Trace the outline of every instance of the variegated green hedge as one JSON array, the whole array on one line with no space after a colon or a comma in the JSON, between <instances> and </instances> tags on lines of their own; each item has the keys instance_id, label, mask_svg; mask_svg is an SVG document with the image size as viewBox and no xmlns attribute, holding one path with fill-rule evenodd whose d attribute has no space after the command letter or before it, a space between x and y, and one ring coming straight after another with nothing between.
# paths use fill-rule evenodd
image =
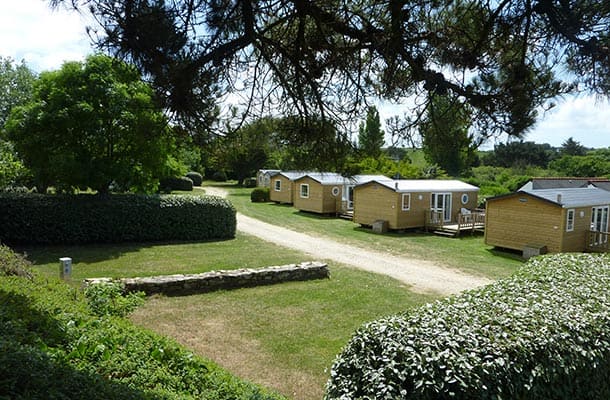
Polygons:
<instances>
[{"instance_id":1,"label":"variegated green hedge","mask_svg":"<svg viewBox=\"0 0 610 400\"><path fill-rule=\"evenodd\" d=\"M601 255L565 254L533 259L513 277L483 288L430 304L411 312L370 323L359 330L335 361L327 387L326 399L610 399L610 257Z\"/></svg>"}]
</instances>

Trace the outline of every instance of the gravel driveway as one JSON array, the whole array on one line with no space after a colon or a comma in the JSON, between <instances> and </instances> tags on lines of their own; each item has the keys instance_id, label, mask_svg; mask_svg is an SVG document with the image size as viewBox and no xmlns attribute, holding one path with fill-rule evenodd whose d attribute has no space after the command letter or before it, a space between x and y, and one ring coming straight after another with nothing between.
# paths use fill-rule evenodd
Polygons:
<instances>
[{"instance_id":1,"label":"gravel driveway","mask_svg":"<svg viewBox=\"0 0 610 400\"><path fill-rule=\"evenodd\" d=\"M389 276L394 278L410 286L413 291L427 293L454 294L459 292L488 284L493 282L486 278L469 275L457 270L437 265L429 261L405 257L394 256L368 249L340 243L326 238L319 238L267 223L238 213L237 218L237 229L242 232L285 247L301 251L319 260L332 261L364 270ZM205 189L208 194L225 197L227 193L222 189L207 187Z\"/></svg>"}]
</instances>

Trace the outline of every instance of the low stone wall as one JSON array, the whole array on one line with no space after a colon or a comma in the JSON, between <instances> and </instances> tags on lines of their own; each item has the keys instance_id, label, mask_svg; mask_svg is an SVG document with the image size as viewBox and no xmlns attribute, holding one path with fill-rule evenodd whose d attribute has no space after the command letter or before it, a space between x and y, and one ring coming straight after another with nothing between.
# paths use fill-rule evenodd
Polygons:
<instances>
[{"instance_id":1,"label":"low stone wall","mask_svg":"<svg viewBox=\"0 0 610 400\"><path fill-rule=\"evenodd\" d=\"M274 266L256 269L245 269L213 271L199 274L175 275L135 278L127 278L114 280L109 278L100 278L88 279L84 281L85 285L119 282L123 284L126 292L142 291L148 295L157 294L163 294L173 296L202 293L214 291L266 285L292 281L300 281L329 278L330 274L327 264L319 262L305 262L298 264L292 264L280 266Z\"/></svg>"}]
</instances>

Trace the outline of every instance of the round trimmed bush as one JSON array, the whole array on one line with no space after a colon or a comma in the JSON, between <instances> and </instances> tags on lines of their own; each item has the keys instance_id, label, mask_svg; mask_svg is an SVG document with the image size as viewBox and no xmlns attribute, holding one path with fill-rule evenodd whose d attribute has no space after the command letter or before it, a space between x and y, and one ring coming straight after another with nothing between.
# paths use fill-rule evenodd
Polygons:
<instances>
[{"instance_id":1,"label":"round trimmed bush","mask_svg":"<svg viewBox=\"0 0 610 400\"><path fill-rule=\"evenodd\" d=\"M190 178L186 177L171 177L169 178L165 178L160 181L160 190L164 192L168 193L174 190L185 191L193 191L193 182Z\"/></svg>"},{"instance_id":2,"label":"round trimmed bush","mask_svg":"<svg viewBox=\"0 0 610 400\"><path fill-rule=\"evenodd\" d=\"M326 399L518 399L539 400L610 399L610 297L610 259L607 255L561 254L534 258L511 278L434 303L410 312L369 323L358 331L335 361L327 387Z\"/></svg>"},{"instance_id":3,"label":"round trimmed bush","mask_svg":"<svg viewBox=\"0 0 610 400\"><path fill-rule=\"evenodd\" d=\"M226 173L223 171L217 171L213 173L212 178L214 181L219 182L224 182L228 180Z\"/></svg>"},{"instance_id":4,"label":"round trimmed bush","mask_svg":"<svg viewBox=\"0 0 610 400\"><path fill-rule=\"evenodd\" d=\"M193 186L201 186L203 182L203 177L200 173L193 171L189 172L186 175L187 178L191 179Z\"/></svg>"},{"instance_id":5,"label":"round trimmed bush","mask_svg":"<svg viewBox=\"0 0 610 400\"><path fill-rule=\"evenodd\" d=\"M255 188L251 193L251 201L254 202L269 202L270 200L270 193L269 188Z\"/></svg>"},{"instance_id":6,"label":"round trimmed bush","mask_svg":"<svg viewBox=\"0 0 610 400\"><path fill-rule=\"evenodd\" d=\"M249 188L254 188L257 186L257 182L256 178L248 178L244 179L244 187Z\"/></svg>"}]
</instances>

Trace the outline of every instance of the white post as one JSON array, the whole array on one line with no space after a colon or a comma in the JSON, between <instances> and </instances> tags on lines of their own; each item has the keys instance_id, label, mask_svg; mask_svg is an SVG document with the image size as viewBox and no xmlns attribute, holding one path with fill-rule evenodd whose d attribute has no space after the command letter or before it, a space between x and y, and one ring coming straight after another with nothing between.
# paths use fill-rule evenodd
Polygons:
<instances>
[{"instance_id":1,"label":"white post","mask_svg":"<svg viewBox=\"0 0 610 400\"><path fill-rule=\"evenodd\" d=\"M63 257L59 259L60 263L60 278L64 280L67 280L71 278L72 266L72 259L68 257Z\"/></svg>"}]
</instances>

